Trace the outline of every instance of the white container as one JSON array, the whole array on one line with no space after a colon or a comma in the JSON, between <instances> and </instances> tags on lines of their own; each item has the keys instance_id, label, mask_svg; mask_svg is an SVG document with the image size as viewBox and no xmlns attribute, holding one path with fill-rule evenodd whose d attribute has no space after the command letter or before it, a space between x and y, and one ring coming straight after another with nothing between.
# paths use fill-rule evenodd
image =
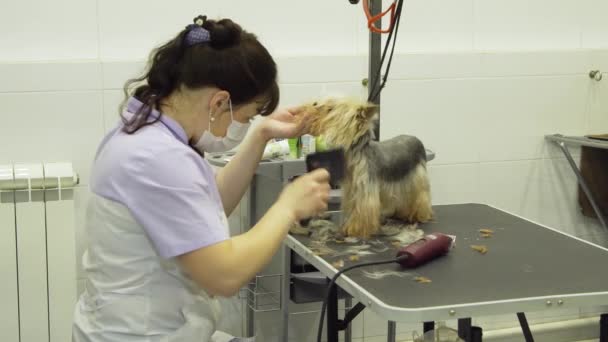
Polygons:
<instances>
[{"instance_id":1,"label":"white container","mask_svg":"<svg viewBox=\"0 0 608 342\"><path fill-rule=\"evenodd\" d=\"M280 157L289 154L289 147L288 140L282 138L282 140L270 142L266 146L263 154L262 159L268 159Z\"/></svg>"},{"instance_id":2,"label":"white container","mask_svg":"<svg viewBox=\"0 0 608 342\"><path fill-rule=\"evenodd\" d=\"M307 134L301 137L301 146L302 156L305 156L316 152L316 144L315 137L311 135Z\"/></svg>"}]
</instances>

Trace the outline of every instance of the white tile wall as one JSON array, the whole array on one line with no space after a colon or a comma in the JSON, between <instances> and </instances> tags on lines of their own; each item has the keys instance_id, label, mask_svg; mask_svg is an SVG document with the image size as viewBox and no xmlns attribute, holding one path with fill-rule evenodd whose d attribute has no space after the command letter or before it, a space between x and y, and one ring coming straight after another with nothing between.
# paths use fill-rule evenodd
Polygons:
<instances>
[{"instance_id":1,"label":"white tile wall","mask_svg":"<svg viewBox=\"0 0 608 342\"><path fill-rule=\"evenodd\" d=\"M293 55L306 54L312 51L326 55L351 54L355 51L356 35L352 34L355 21L356 8L349 6L347 2L330 2L319 0L300 2L287 2L276 0L266 1L262 4L244 0L233 0L218 2L207 2L203 4L195 1L182 1L179 6L168 11L164 3L152 3L141 0L125 3L115 0L99 2L100 46L100 55L102 59L142 58L146 56L151 48L174 36L177 32L190 23L197 14L206 14L211 18L229 17L242 25L245 29L255 33L268 48L275 53ZM151 20L148 18L162 18L162 20Z\"/></svg>"},{"instance_id":2,"label":"white tile wall","mask_svg":"<svg viewBox=\"0 0 608 342\"><path fill-rule=\"evenodd\" d=\"M115 0L98 1L99 49L99 56L104 60L132 58L146 58L150 50L175 36L179 31L192 22L193 18L203 11L211 15L216 15L220 6L219 2L207 2L203 4L195 1L181 1L179 6L172 6L171 10L167 9L166 5L160 2L134 1L123 2Z\"/></svg>"},{"instance_id":3,"label":"white tile wall","mask_svg":"<svg viewBox=\"0 0 608 342\"><path fill-rule=\"evenodd\" d=\"M125 3L117 0L87 1L66 0L50 3L38 0L29 0L18 2L3 2L0 6L0 42L4 48L0 52L0 60L9 61L96 59L144 59L150 50L173 36L198 14L203 13L215 18L230 17L257 34L273 53L280 55L346 55L367 53L368 37L365 18L360 4L354 7L346 1L328 1L318 0L286 3L278 0L265 1L263 5L245 0L212 1L204 3L188 0L169 10L165 3L152 3L140 0ZM414 0L406 2L397 51L402 52L424 52L490 50L604 48L608 46L608 24L603 19L608 10L604 0L562 1L540 0L536 1L476 0L460 0L447 2L439 0ZM384 0L384 9L390 2Z\"/></svg>"},{"instance_id":4,"label":"white tile wall","mask_svg":"<svg viewBox=\"0 0 608 342\"><path fill-rule=\"evenodd\" d=\"M479 164L475 163L468 164L436 165L431 161L428 165L428 169L431 186L432 200L434 204L472 203L477 203L482 202L479 193Z\"/></svg>"},{"instance_id":5,"label":"white tile wall","mask_svg":"<svg viewBox=\"0 0 608 342\"><path fill-rule=\"evenodd\" d=\"M590 108L590 113L588 129L590 133L601 134L605 134L607 131L606 127L608 126L608 84L603 80L599 82L591 81L593 86L589 96ZM608 74L604 73L604 78L608 79Z\"/></svg>"},{"instance_id":6,"label":"white tile wall","mask_svg":"<svg viewBox=\"0 0 608 342\"><path fill-rule=\"evenodd\" d=\"M93 156L103 132L102 99L101 91L75 91L70 92L10 93L0 93L0 112L4 122L0 127L0 160L5 163L20 161L24 162L43 161L50 162L71 161L79 174L82 183L87 185Z\"/></svg>"},{"instance_id":7,"label":"white tile wall","mask_svg":"<svg viewBox=\"0 0 608 342\"><path fill-rule=\"evenodd\" d=\"M104 128L105 132L109 131L115 127L121 119L120 118L119 108L124 98L122 90L103 90L103 96L104 106L103 104Z\"/></svg>"},{"instance_id":8,"label":"white tile wall","mask_svg":"<svg viewBox=\"0 0 608 342\"><path fill-rule=\"evenodd\" d=\"M487 203L538 222L570 231L578 226L578 217L574 212L574 205L568 188L562 184L554 184L549 175L551 165L547 165L541 160L525 160L523 161L514 161L490 163L482 163L479 167L480 197L483 203Z\"/></svg>"},{"instance_id":9,"label":"white tile wall","mask_svg":"<svg viewBox=\"0 0 608 342\"><path fill-rule=\"evenodd\" d=\"M560 1L557 7L554 2L518 0L474 0L474 6L475 36L474 40L475 48L479 50L508 50L521 48L525 49L538 50L549 48L579 48L581 41L581 23L584 19L579 2L565 1Z\"/></svg>"},{"instance_id":10,"label":"white tile wall","mask_svg":"<svg viewBox=\"0 0 608 342\"><path fill-rule=\"evenodd\" d=\"M321 96L326 97L352 97L362 99L367 99L368 95L368 89L362 85L361 81L354 82L350 82L330 83L325 84L321 94Z\"/></svg>"},{"instance_id":11,"label":"white tile wall","mask_svg":"<svg viewBox=\"0 0 608 342\"><path fill-rule=\"evenodd\" d=\"M480 58L485 55L476 54L455 52L456 53L416 53L402 54L400 58L394 58L391 68L390 75L390 79L440 79L463 78L469 78L479 76L480 72ZM387 87L390 86L387 82Z\"/></svg>"},{"instance_id":12,"label":"white tile wall","mask_svg":"<svg viewBox=\"0 0 608 342\"><path fill-rule=\"evenodd\" d=\"M402 134L410 134L419 137L427 148L438 152L433 164L447 164L479 162L479 147L481 140L479 134L480 108L484 108L475 101L480 84L477 80L465 80L393 81L384 90L382 100L380 133L383 140Z\"/></svg>"},{"instance_id":13,"label":"white tile wall","mask_svg":"<svg viewBox=\"0 0 608 342\"><path fill-rule=\"evenodd\" d=\"M589 72L589 64L593 55L587 50L568 50L560 49L549 51L523 51L501 52L487 52L480 54L480 76L487 77L522 76L573 75L582 75Z\"/></svg>"},{"instance_id":14,"label":"white tile wall","mask_svg":"<svg viewBox=\"0 0 608 342\"><path fill-rule=\"evenodd\" d=\"M25 63L21 62L5 63L0 63L0 92L33 92L98 90L102 87L101 78L102 77L101 66L96 60L89 60L86 61L40 62Z\"/></svg>"},{"instance_id":15,"label":"white tile wall","mask_svg":"<svg viewBox=\"0 0 608 342\"><path fill-rule=\"evenodd\" d=\"M597 69L598 68L604 71L605 73L608 68L608 60L606 57L608 56L608 52L604 49L596 49L594 50L590 50L591 52L591 59L593 68Z\"/></svg>"},{"instance_id":16,"label":"white tile wall","mask_svg":"<svg viewBox=\"0 0 608 342\"><path fill-rule=\"evenodd\" d=\"M96 0L69 0L47 1L26 0L22 1L0 1L0 44L2 48L0 52L0 61L20 61L97 58L98 54L97 19Z\"/></svg>"},{"instance_id":17,"label":"white tile wall","mask_svg":"<svg viewBox=\"0 0 608 342\"><path fill-rule=\"evenodd\" d=\"M587 48L603 48L608 46L608 29L605 25L605 21L603 20L608 12L608 2L601 0L587 0L579 2L581 3L583 14L583 18L581 22L582 30L582 47Z\"/></svg>"},{"instance_id":18,"label":"white tile wall","mask_svg":"<svg viewBox=\"0 0 608 342\"><path fill-rule=\"evenodd\" d=\"M399 38L396 49L400 52L441 51L468 51L473 49L473 32L474 28L473 11L473 0L444 1L440 0L415 0L404 2L404 6L400 26Z\"/></svg>"},{"instance_id":19,"label":"white tile wall","mask_svg":"<svg viewBox=\"0 0 608 342\"><path fill-rule=\"evenodd\" d=\"M336 55L367 54L368 36L365 17L360 4L356 6L340 1L330 2L319 0L286 3L278 0L266 1L263 5L245 0L200 3L192 0L183 1L169 12L165 3L151 3L140 0L125 3L117 0L87 1L66 0L50 3L38 0L4 2L0 8L0 42L5 47L0 53L0 60L17 61L100 58L104 60L145 58L151 49L173 36L200 12L215 18L230 17L257 34L273 53L280 55ZM424 52L490 50L604 48L608 46L608 24L603 19L608 10L606 2L601 0L565 1L550 1L460 0L447 2L439 0L414 0L406 2L397 47L398 52ZM384 0L384 9L390 2Z\"/></svg>"},{"instance_id":20,"label":"white tile wall","mask_svg":"<svg viewBox=\"0 0 608 342\"><path fill-rule=\"evenodd\" d=\"M544 143L543 136L557 132L575 135L584 134L586 126L585 122L589 81L584 75L575 76L541 77L495 78L484 81L476 100L482 113L478 122L479 129L477 133L481 139L480 150L480 161L518 160L540 158Z\"/></svg>"},{"instance_id":21,"label":"white tile wall","mask_svg":"<svg viewBox=\"0 0 608 342\"><path fill-rule=\"evenodd\" d=\"M131 79L140 77L144 73L146 66L147 56L134 60L124 61L126 60L118 61L101 61L103 89L122 90L126 82Z\"/></svg>"}]
</instances>

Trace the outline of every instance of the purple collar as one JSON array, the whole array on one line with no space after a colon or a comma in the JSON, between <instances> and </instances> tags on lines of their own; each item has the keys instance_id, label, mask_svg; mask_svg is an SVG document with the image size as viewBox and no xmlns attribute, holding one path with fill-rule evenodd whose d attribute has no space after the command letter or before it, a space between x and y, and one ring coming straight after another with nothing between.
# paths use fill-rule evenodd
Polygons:
<instances>
[{"instance_id":1,"label":"purple collar","mask_svg":"<svg viewBox=\"0 0 608 342\"><path fill-rule=\"evenodd\" d=\"M150 117L153 119L159 117L159 121L179 140L184 144L189 145L187 136L185 131L181 125L176 121L172 118L166 115L162 115L162 113L153 108ZM140 101L134 97L130 97L127 103L127 112L135 114L144 104Z\"/></svg>"}]
</instances>

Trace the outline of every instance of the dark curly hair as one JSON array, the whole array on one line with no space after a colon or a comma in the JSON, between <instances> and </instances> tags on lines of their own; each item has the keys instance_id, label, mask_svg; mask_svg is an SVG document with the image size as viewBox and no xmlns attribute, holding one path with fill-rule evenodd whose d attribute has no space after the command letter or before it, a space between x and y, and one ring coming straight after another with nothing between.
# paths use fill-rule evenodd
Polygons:
<instances>
[{"instance_id":1,"label":"dark curly hair","mask_svg":"<svg viewBox=\"0 0 608 342\"><path fill-rule=\"evenodd\" d=\"M145 82L135 88L132 95L143 103L138 111L128 118L121 114L125 132L134 133L140 128L158 121L159 117L149 118L153 109L159 109L161 102L182 85L192 89L208 86L214 86L230 93L232 103L236 106L247 103L257 98L264 98L264 104L259 110L259 114L268 115L276 109L279 101L279 90L277 82L277 67L272 57L265 47L260 43L255 35L244 30L230 19L205 20L202 27L210 32L210 41L189 46L185 40L189 27L180 32L177 36L151 53L146 72L140 77L127 81L124 88L125 99L130 96L129 89L135 84Z\"/></svg>"}]
</instances>

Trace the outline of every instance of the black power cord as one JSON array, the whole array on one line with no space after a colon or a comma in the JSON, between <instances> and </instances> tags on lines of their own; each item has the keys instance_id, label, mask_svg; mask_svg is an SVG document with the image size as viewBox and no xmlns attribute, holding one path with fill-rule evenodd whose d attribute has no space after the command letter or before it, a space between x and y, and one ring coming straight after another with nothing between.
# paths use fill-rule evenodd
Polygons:
<instances>
[{"instance_id":1,"label":"black power cord","mask_svg":"<svg viewBox=\"0 0 608 342\"><path fill-rule=\"evenodd\" d=\"M403 8L403 0L397 0L397 5L395 13L395 23L389 33L382 55L380 64L378 67L368 98L368 102L375 102L380 94L380 93L385 86L387 81L391 66L395 48L401 16ZM383 78L382 76L382 70L388 51L390 45L391 49L389 58ZM382 79L382 83L380 83L380 79Z\"/></svg>"},{"instance_id":2,"label":"black power cord","mask_svg":"<svg viewBox=\"0 0 608 342\"><path fill-rule=\"evenodd\" d=\"M400 257L388 260L372 262L362 263L350 266L343 269L336 273L332 278L327 288L327 292L322 306L318 329L317 342L321 342L322 338L324 318L328 303L329 299L330 292L335 283L339 276L346 272L357 268L369 266L388 264L394 263L398 263L408 257L407 255L402 255Z\"/></svg>"}]
</instances>

